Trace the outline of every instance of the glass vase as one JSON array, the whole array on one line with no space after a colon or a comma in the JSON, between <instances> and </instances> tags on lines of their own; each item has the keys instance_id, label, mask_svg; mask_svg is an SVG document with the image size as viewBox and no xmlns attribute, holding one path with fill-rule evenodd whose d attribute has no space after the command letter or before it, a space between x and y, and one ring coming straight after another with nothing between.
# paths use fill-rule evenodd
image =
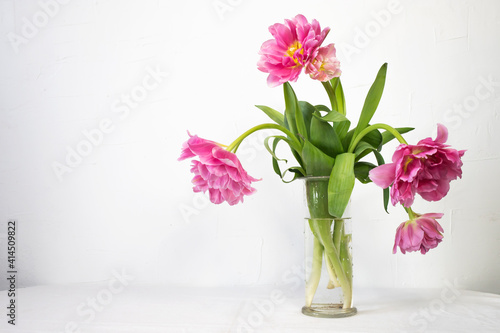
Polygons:
<instances>
[{"instance_id":1,"label":"glass vase","mask_svg":"<svg viewBox=\"0 0 500 333\"><path fill-rule=\"evenodd\" d=\"M328 211L328 188L329 176L323 177L304 177L305 199L309 214L305 221L305 272L306 276L305 303L302 309L303 314L316 317L326 317L331 318L352 316L358 312L353 305L352 290L352 244L351 221L349 210L349 205L342 217L331 216Z\"/></svg>"}]
</instances>

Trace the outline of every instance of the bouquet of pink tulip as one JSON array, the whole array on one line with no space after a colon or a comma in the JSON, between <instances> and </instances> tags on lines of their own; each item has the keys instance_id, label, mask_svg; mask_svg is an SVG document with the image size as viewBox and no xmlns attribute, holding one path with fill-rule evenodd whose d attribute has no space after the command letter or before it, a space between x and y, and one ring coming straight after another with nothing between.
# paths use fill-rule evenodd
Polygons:
<instances>
[{"instance_id":1,"label":"bouquet of pink tulip","mask_svg":"<svg viewBox=\"0 0 500 333\"><path fill-rule=\"evenodd\" d=\"M424 254L441 243L443 230L437 221L443 214L433 213L417 214L411 208L416 194L429 201L438 201L448 193L450 181L461 177L461 158L465 152L453 149L446 145L447 129L442 125L438 125L437 139L425 138L416 145L409 145L402 136L413 128L394 128L386 124L370 124L381 98L386 78L387 64L382 65L368 93L356 126L351 129L351 122L346 116L346 105L340 77L340 63L336 56L334 44L322 46L330 28L321 29L316 19L309 23L303 15L297 15L294 19L272 25L269 29L274 38L263 43L260 51L259 70L269 74L267 81L270 87L283 86L285 105L284 114L267 106L257 105L273 122L259 125L248 130L227 146L193 136L184 144L180 160L195 157L191 170L195 175L192 181L195 192L209 192L210 200L217 204L227 201L230 206L242 201L245 196L256 192L251 183L258 180L247 174L235 154L242 141L251 134L261 129L275 129L284 134L267 137L264 144L271 155L273 169L282 179L287 172L293 174L293 180L306 177L329 177L325 191L328 200L322 205L309 205L310 217L325 218L341 218L349 202L356 179L364 184L372 182L383 188L384 207L386 211L390 196L393 205L401 204L409 215L409 219L397 228L393 253L399 245L402 253L419 250ZM314 254L320 262L324 259L330 273L333 284L342 287L344 295L343 307L351 307L351 275L342 262L348 261L330 234L331 226L311 221L310 226L318 247ZM313 104L298 100L290 82L297 80L303 69L314 80L320 81L326 92L330 105ZM282 171L279 162L284 161L276 156L277 145L282 142L287 143L298 164ZM385 164L381 153L382 146L395 138L400 142L392 158L392 163ZM311 283L307 285L306 305L311 304L319 279L313 278ZM378 166L362 159L370 153L374 154ZM311 276L316 276L318 267L312 269Z\"/></svg>"}]
</instances>

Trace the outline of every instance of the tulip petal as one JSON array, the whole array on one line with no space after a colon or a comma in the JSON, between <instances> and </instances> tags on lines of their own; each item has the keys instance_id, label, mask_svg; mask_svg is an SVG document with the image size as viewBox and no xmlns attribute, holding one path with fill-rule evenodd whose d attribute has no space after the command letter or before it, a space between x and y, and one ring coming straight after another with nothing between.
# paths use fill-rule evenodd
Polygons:
<instances>
[{"instance_id":1,"label":"tulip petal","mask_svg":"<svg viewBox=\"0 0 500 333\"><path fill-rule=\"evenodd\" d=\"M380 166L373 168L369 173L369 178L377 185L383 188L387 188L394 182L395 178L396 164L394 163L390 163L388 164L384 164Z\"/></svg>"},{"instance_id":2,"label":"tulip petal","mask_svg":"<svg viewBox=\"0 0 500 333\"><path fill-rule=\"evenodd\" d=\"M447 141L448 137L448 132L447 128L443 125L442 124L438 124L437 135L436 139L434 141L438 143L444 144Z\"/></svg>"}]
</instances>

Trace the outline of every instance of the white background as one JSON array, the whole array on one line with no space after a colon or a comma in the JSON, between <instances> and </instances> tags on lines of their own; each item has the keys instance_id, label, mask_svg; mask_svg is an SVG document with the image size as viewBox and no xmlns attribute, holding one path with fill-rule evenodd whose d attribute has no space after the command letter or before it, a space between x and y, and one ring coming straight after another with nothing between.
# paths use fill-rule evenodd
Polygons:
<instances>
[{"instance_id":1,"label":"white background","mask_svg":"<svg viewBox=\"0 0 500 333\"><path fill-rule=\"evenodd\" d=\"M27 1L1 0L0 5L0 257L2 270L6 270L6 221L18 219L17 257L18 287L100 281L113 277L113 271L126 270L138 283L198 286L265 285L282 283L284 274L303 262L302 183L284 184L272 171L270 157L261 144L266 133L252 136L238 154L249 174L263 180L255 184L258 192L237 206L207 204L206 198L191 192L190 162L177 162L187 131L227 145L246 129L269 120L253 105L262 104L283 110L282 88L267 88L266 75L255 68L261 43L270 38L268 26L301 13L332 29L325 43L336 43L342 68L348 115L355 123L367 92L381 64L389 62L386 88L374 122L386 122L396 127L411 126L417 129L405 137L411 143L436 134L436 122L449 127L449 144L458 149L466 149L462 180L452 182L449 195L436 204L417 200L413 208L418 212L443 212L444 242L427 254L391 254L396 227L407 218L400 207L390 207L390 216L383 212L381 190L374 185L356 185L352 201L355 284L361 287L442 287L447 281L468 289L500 293L500 212L498 194L500 75L500 43L500 1L266 1L262 0L150 1ZM320 84L303 75L294 86L300 99L327 105L327 98ZM383 148L388 161L395 144ZM6 279L0 279L0 288L6 289Z\"/></svg>"}]
</instances>

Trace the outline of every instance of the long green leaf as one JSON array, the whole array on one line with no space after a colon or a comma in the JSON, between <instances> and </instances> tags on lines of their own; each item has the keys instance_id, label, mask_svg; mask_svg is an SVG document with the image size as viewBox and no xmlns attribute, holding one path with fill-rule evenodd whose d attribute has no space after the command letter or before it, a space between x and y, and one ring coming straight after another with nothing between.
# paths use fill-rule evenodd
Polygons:
<instances>
[{"instance_id":1,"label":"long green leaf","mask_svg":"<svg viewBox=\"0 0 500 333\"><path fill-rule=\"evenodd\" d=\"M295 111L295 117L297 129L299 136L306 140L308 139L308 127L306 127L304 116L301 110L300 104L296 101L297 103L297 107Z\"/></svg>"},{"instance_id":2,"label":"long green leaf","mask_svg":"<svg viewBox=\"0 0 500 333\"><path fill-rule=\"evenodd\" d=\"M305 128L306 134L305 138L309 140L310 134L310 128L311 120L313 116L313 114L316 110L314 106L307 102L303 101L299 101L298 104Z\"/></svg>"},{"instance_id":3,"label":"long green leaf","mask_svg":"<svg viewBox=\"0 0 500 333\"><path fill-rule=\"evenodd\" d=\"M351 129L351 130L347 132L342 140L342 143L344 147L345 151L347 151L350 144L352 140L354 133L355 129Z\"/></svg>"},{"instance_id":4,"label":"long green leaf","mask_svg":"<svg viewBox=\"0 0 500 333\"><path fill-rule=\"evenodd\" d=\"M285 104L285 115L284 117L285 125L292 133L296 135L298 133L295 116L298 107L297 102L296 96L291 86L287 81L283 85Z\"/></svg>"},{"instance_id":5,"label":"long green leaf","mask_svg":"<svg viewBox=\"0 0 500 333\"><path fill-rule=\"evenodd\" d=\"M341 218L348 204L354 185L355 180L354 169L355 155L352 153L345 153L337 155L334 166L331 172L328 189L329 211L332 216Z\"/></svg>"},{"instance_id":6,"label":"long green leaf","mask_svg":"<svg viewBox=\"0 0 500 333\"><path fill-rule=\"evenodd\" d=\"M305 171L300 167L291 167L287 169L282 173L278 162L282 161L286 163L289 162L285 159L278 158L275 152L278 144L281 141L285 141L290 147L294 151L292 147L293 145L293 141L286 137L282 136L268 136L264 141L264 145L266 149L271 154L272 158L273 169L275 173L279 175L283 182L287 183L291 182L296 179L301 177L305 177L306 175ZM285 181L284 177L287 172L294 172L295 174L293 179L289 181ZM269 146L269 139L273 139L272 150Z\"/></svg>"},{"instance_id":7,"label":"long green leaf","mask_svg":"<svg viewBox=\"0 0 500 333\"><path fill-rule=\"evenodd\" d=\"M366 155L372 151L376 149L368 143L363 141L362 141L360 142L359 142L355 149L354 153L356 157L356 161L357 161L362 157Z\"/></svg>"},{"instance_id":8,"label":"long green leaf","mask_svg":"<svg viewBox=\"0 0 500 333\"><path fill-rule=\"evenodd\" d=\"M278 174L282 179L282 175L278 162L283 160L286 164L287 161L283 159L279 159L275 154L275 150L281 138L277 138L273 136L268 136L270 137L266 137L264 141L264 145L267 151L271 154L272 158L272 161L273 169L277 175ZM269 141L272 137L273 141L273 147L272 150L269 146Z\"/></svg>"},{"instance_id":9,"label":"long green leaf","mask_svg":"<svg viewBox=\"0 0 500 333\"><path fill-rule=\"evenodd\" d=\"M376 110L378 106L384 89L387 69L387 62L381 66L381 67L374 82L371 87L368 93L357 125L353 137L355 138L363 129L367 127Z\"/></svg>"},{"instance_id":10,"label":"long green leaf","mask_svg":"<svg viewBox=\"0 0 500 333\"><path fill-rule=\"evenodd\" d=\"M379 130L374 129L368 133L360 140L368 143L373 147L378 150L380 150L382 146L383 141L383 137L380 132Z\"/></svg>"},{"instance_id":11,"label":"long green leaf","mask_svg":"<svg viewBox=\"0 0 500 333\"><path fill-rule=\"evenodd\" d=\"M301 178L306 177L306 173L304 169L300 167L294 166L296 167L291 167L285 170L284 169L282 180L285 183L290 183L299 178ZM284 179L287 172L291 172L294 173L294 177L291 180L287 181Z\"/></svg>"},{"instance_id":12,"label":"long green leaf","mask_svg":"<svg viewBox=\"0 0 500 333\"><path fill-rule=\"evenodd\" d=\"M321 104L320 105L316 105L314 106L316 110L321 111L328 112L332 111L326 106Z\"/></svg>"},{"instance_id":13,"label":"long green leaf","mask_svg":"<svg viewBox=\"0 0 500 333\"><path fill-rule=\"evenodd\" d=\"M333 123L333 126L340 140L343 142L349 130L351 123L348 119L347 121L337 122ZM347 150L347 149L348 148L344 149Z\"/></svg>"},{"instance_id":14,"label":"long green leaf","mask_svg":"<svg viewBox=\"0 0 500 333\"><path fill-rule=\"evenodd\" d=\"M380 151L382 147L382 140L383 142L382 136L378 130L373 130L363 137L363 138L358 144L355 149L356 161L358 161L368 154L374 150Z\"/></svg>"},{"instance_id":15,"label":"long green leaf","mask_svg":"<svg viewBox=\"0 0 500 333\"><path fill-rule=\"evenodd\" d=\"M345 97L344 94L343 89L340 78L338 78L340 77L334 78L330 81L335 92L336 103L337 109L335 110L344 115L346 115Z\"/></svg>"},{"instance_id":16,"label":"long green leaf","mask_svg":"<svg viewBox=\"0 0 500 333\"><path fill-rule=\"evenodd\" d=\"M302 151L302 155L303 161L305 165L305 169L308 176L328 176L330 173L334 165L335 159L329 156L323 152L315 146L309 141L305 141Z\"/></svg>"},{"instance_id":17,"label":"long green leaf","mask_svg":"<svg viewBox=\"0 0 500 333\"><path fill-rule=\"evenodd\" d=\"M358 179L361 183L366 184L372 182L372 181L369 177L369 171L377 166L373 164L368 162L356 162L354 166L354 172L356 179Z\"/></svg>"},{"instance_id":18,"label":"long green leaf","mask_svg":"<svg viewBox=\"0 0 500 333\"><path fill-rule=\"evenodd\" d=\"M310 134L310 141L317 147L329 156L334 157L339 154L344 152L342 144L337 134L330 123L323 121L319 116L319 112L314 114L314 115L311 121Z\"/></svg>"},{"instance_id":19,"label":"long green leaf","mask_svg":"<svg viewBox=\"0 0 500 333\"><path fill-rule=\"evenodd\" d=\"M256 107L263 111L267 115L274 121L279 125L285 127L284 116L283 114L276 110L266 106L262 105L256 105Z\"/></svg>"},{"instance_id":20,"label":"long green leaf","mask_svg":"<svg viewBox=\"0 0 500 333\"><path fill-rule=\"evenodd\" d=\"M348 119L342 114L334 110L320 118L325 121L338 122L347 121Z\"/></svg>"}]
</instances>

